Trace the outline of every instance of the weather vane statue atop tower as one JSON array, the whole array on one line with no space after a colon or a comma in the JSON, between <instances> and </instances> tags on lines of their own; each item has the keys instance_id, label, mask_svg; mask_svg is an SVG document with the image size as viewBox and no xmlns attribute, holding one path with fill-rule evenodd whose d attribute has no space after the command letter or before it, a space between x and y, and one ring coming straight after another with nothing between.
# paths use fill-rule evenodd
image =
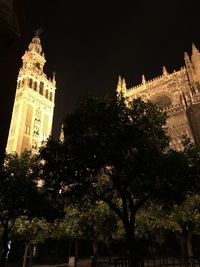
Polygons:
<instances>
[{"instance_id":1,"label":"weather vane statue atop tower","mask_svg":"<svg viewBox=\"0 0 200 267\"><path fill-rule=\"evenodd\" d=\"M34 35L36 36L40 36L42 32L43 34L44 30L40 27L40 28L34 31Z\"/></svg>"}]
</instances>

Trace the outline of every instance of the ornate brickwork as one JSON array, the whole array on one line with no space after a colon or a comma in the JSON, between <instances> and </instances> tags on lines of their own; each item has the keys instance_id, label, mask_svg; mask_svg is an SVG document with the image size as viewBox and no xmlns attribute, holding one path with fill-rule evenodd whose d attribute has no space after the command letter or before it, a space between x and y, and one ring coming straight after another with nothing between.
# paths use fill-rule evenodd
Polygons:
<instances>
[{"instance_id":1,"label":"ornate brickwork","mask_svg":"<svg viewBox=\"0 0 200 267\"><path fill-rule=\"evenodd\" d=\"M22 57L23 64L18 75L16 92L8 140L6 149L8 153L15 151L19 154L25 149L30 150L35 153L41 145L42 141L45 141L49 136L51 134L54 108L54 102L56 86L55 76L54 74L52 79L48 79L43 70L46 60L42 48L40 38L37 31L36 34L29 45L28 49Z\"/></svg>"},{"instance_id":2,"label":"ornate brickwork","mask_svg":"<svg viewBox=\"0 0 200 267\"><path fill-rule=\"evenodd\" d=\"M186 135L199 146L200 142L200 53L193 43L191 58L186 52L184 56L185 65L179 70L169 74L164 66L163 69L163 74L160 76L148 81L146 81L144 74L142 77L142 83L131 88L127 88L125 80L119 77L117 88L118 93L123 93L125 97L132 99L140 97L144 100L149 100L157 104L168 113L168 117L167 124L168 132L171 138L171 146L180 151L182 148L181 140L183 135Z\"/></svg>"}]
</instances>

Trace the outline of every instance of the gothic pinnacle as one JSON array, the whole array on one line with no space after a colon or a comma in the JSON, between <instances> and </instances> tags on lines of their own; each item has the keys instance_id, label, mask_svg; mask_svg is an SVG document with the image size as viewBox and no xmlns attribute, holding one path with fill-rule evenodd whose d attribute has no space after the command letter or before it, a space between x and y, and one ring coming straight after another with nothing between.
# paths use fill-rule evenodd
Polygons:
<instances>
[{"instance_id":1,"label":"gothic pinnacle","mask_svg":"<svg viewBox=\"0 0 200 267\"><path fill-rule=\"evenodd\" d=\"M184 53L184 58L185 64L188 68L189 67L191 63L190 60L189 56L187 52Z\"/></svg>"},{"instance_id":2,"label":"gothic pinnacle","mask_svg":"<svg viewBox=\"0 0 200 267\"><path fill-rule=\"evenodd\" d=\"M185 52L184 55L184 59L187 60L189 59L189 56L187 52Z\"/></svg>"},{"instance_id":3,"label":"gothic pinnacle","mask_svg":"<svg viewBox=\"0 0 200 267\"><path fill-rule=\"evenodd\" d=\"M119 74L118 81L118 86L122 87L121 86L122 84L122 79L120 75Z\"/></svg>"},{"instance_id":4,"label":"gothic pinnacle","mask_svg":"<svg viewBox=\"0 0 200 267\"><path fill-rule=\"evenodd\" d=\"M122 80L122 88L125 89L126 89L126 82L124 78Z\"/></svg>"},{"instance_id":5,"label":"gothic pinnacle","mask_svg":"<svg viewBox=\"0 0 200 267\"><path fill-rule=\"evenodd\" d=\"M169 74L165 66L163 66L163 75L165 76Z\"/></svg>"},{"instance_id":6,"label":"gothic pinnacle","mask_svg":"<svg viewBox=\"0 0 200 267\"><path fill-rule=\"evenodd\" d=\"M120 95L122 91L122 79L120 75L119 74L117 87L116 91L117 89L117 94Z\"/></svg>"},{"instance_id":7,"label":"gothic pinnacle","mask_svg":"<svg viewBox=\"0 0 200 267\"><path fill-rule=\"evenodd\" d=\"M144 74L142 76L142 84L145 84L146 82L146 80Z\"/></svg>"},{"instance_id":8,"label":"gothic pinnacle","mask_svg":"<svg viewBox=\"0 0 200 267\"><path fill-rule=\"evenodd\" d=\"M56 74L57 73L53 72L53 77L52 81L55 86L56 83L56 79L55 78Z\"/></svg>"},{"instance_id":9,"label":"gothic pinnacle","mask_svg":"<svg viewBox=\"0 0 200 267\"><path fill-rule=\"evenodd\" d=\"M192 54L199 53L198 49L197 48L193 42L192 44Z\"/></svg>"}]
</instances>

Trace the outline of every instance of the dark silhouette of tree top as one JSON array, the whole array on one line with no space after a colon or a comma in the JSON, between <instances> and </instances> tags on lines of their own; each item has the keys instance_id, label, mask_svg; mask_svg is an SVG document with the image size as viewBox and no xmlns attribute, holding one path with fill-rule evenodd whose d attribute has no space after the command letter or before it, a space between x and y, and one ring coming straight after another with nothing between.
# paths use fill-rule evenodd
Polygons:
<instances>
[{"instance_id":1,"label":"dark silhouette of tree top","mask_svg":"<svg viewBox=\"0 0 200 267\"><path fill-rule=\"evenodd\" d=\"M85 201L95 201L99 200L108 204L109 206L122 221L124 226L130 250L131 255L136 255L135 236L135 216L137 211L148 200L155 195L158 190L158 178L161 170L162 158L168 147L169 139L166 135L166 115L154 104L137 99L128 102L122 95L117 97L109 97L99 98L91 97L83 98L75 111L67 115L64 124L64 143L58 143L50 140L46 147L41 150L41 156L44 160L44 177L47 185L56 188L57 193L61 188L69 201L81 201L82 206Z\"/></svg>"}]
</instances>

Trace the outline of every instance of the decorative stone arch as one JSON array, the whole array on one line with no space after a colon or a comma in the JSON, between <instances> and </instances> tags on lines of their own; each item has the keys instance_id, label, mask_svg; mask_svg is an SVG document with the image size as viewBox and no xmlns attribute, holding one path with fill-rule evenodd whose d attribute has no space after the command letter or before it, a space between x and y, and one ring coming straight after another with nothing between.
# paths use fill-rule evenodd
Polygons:
<instances>
[{"instance_id":1,"label":"decorative stone arch","mask_svg":"<svg viewBox=\"0 0 200 267\"><path fill-rule=\"evenodd\" d=\"M143 101L145 101L149 100L149 98L147 94L143 93L139 96Z\"/></svg>"},{"instance_id":2,"label":"decorative stone arch","mask_svg":"<svg viewBox=\"0 0 200 267\"><path fill-rule=\"evenodd\" d=\"M35 81L34 84L34 89L33 87L34 91L37 91L37 86L38 88L37 81Z\"/></svg>"},{"instance_id":3,"label":"decorative stone arch","mask_svg":"<svg viewBox=\"0 0 200 267\"><path fill-rule=\"evenodd\" d=\"M32 90L33 84L33 79L31 77L29 80L29 86Z\"/></svg>"},{"instance_id":4,"label":"decorative stone arch","mask_svg":"<svg viewBox=\"0 0 200 267\"><path fill-rule=\"evenodd\" d=\"M49 100L52 101L53 99L53 93L51 91L49 95Z\"/></svg>"},{"instance_id":5,"label":"decorative stone arch","mask_svg":"<svg viewBox=\"0 0 200 267\"><path fill-rule=\"evenodd\" d=\"M39 92L42 96L44 93L44 82L41 81L40 84L39 88Z\"/></svg>"},{"instance_id":6,"label":"decorative stone arch","mask_svg":"<svg viewBox=\"0 0 200 267\"><path fill-rule=\"evenodd\" d=\"M173 102L173 96L169 93L165 91L165 92L160 93L152 95L149 100L154 103L158 105L158 106L162 108L166 108L171 106Z\"/></svg>"},{"instance_id":7,"label":"decorative stone arch","mask_svg":"<svg viewBox=\"0 0 200 267\"><path fill-rule=\"evenodd\" d=\"M45 96L48 100L49 94L49 92L47 88L45 92Z\"/></svg>"},{"instance_id":8,"label":"decorative stone arch","mask_svg":"<svg viewBox=\"0 0 200 267\"><path fill-rule=\"evenodd\" d=\"M19 89L21 85L21 80L18 81L17 89Z\"/></svg>"},{"instance_id":9,"label":"decorative stone arch","mask_svg":"<svg viewBox=\"0 0 200 267\"><path fill-rule=\"evenodd\" d=\"M21 86L23 87L25 83L25 79L23 78L21 82Z\"/></svg>"}]
</instances>

